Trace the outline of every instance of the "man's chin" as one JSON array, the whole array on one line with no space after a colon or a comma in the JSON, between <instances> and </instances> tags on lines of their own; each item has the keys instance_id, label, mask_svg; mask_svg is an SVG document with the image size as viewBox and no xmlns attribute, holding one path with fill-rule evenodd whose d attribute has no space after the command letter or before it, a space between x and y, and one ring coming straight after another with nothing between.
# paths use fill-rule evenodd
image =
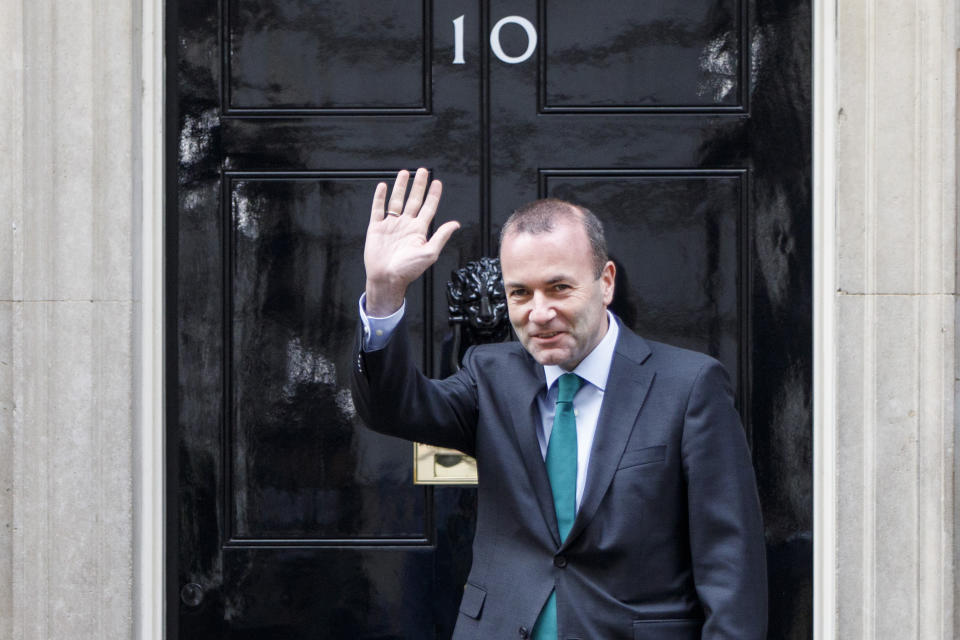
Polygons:
<instances>
[{"instance_id":1,"label":"man's chin","mask_svg":"<svg viewBox=\"0 0 960 640\"><path fill-rule=\"evenodd\" d=\"M563 366L563 364L569 360L570 354L566 349L533 349L530 353L538 363L545 366L550 365Z\"/></svg>"}]
</instances>

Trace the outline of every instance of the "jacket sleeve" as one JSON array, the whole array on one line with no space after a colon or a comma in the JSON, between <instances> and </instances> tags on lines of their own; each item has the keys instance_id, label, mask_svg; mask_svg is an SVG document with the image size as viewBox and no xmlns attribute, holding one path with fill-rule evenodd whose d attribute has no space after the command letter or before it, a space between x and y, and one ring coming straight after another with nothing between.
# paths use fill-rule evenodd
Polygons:
<instances>
[{"instance_id":1,"label":"jacket sleeve","mask_svg":"<svg viewBox=\"0 0 960 640\"><path fill-rule=\"evenodd\" d=\"M475 433L477 421L477 389L470 365L472 349L465 354L462 370L445 380L430 380L417 369L411 353L405 320L401 320L384 348L369 352L363 351L363 330L360 326L354 349L354 365L352 369L352 390L354 402L360 416L368 426L376 431L410 440L456 449L475 456Z\"/></svg>"},{"instance_id":2,"label":"jacket sleeve","mask_svg":"<svg viewBox=\"0 0 960 640\"><path fill-rule=\"evenodd\" d=\"M700 371L692 387L686 409L682 443L683 464L687 487L691 555L696 589L706 615L702 635L702 640L765 640L767 624L767 579L763 528L754 472L745 435L733 403L732 391L723 365L711 359Z\"/></svg>"}]
</instances>

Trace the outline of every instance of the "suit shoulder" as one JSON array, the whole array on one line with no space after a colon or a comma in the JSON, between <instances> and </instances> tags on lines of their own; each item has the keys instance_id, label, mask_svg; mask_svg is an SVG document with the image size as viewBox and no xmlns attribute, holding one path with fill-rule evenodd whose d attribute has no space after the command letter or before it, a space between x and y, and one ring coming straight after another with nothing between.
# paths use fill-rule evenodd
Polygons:
<instances>
[{"instance_id":1,"label":"suit shoulder","mask_svg":"<svg viewBox=\"0 0 960 640\"><path fill-rule=\"evenodd\" d=\"M506 368L529 363L530 356L517 341L476 345L469 348L465 354L461 365L470 372L475 378L496 377L497 372L503 372Z\"/></svg>"},{"instance_id":2,"label":"suit shoulder","mask_svg":"<svg viewBox=\"0 0 960 640\"><path fill-rule=\"evenodd\" d=\"M723 398L732 408L734 401L735 388L731 375L720 361L708 354L659 342L647 341L650 347L651 355L649 361L656 369L658 379L679 396L688 398L688 403L695 393L699 393L715 400Z\"/></svg>"},{"instance_id":3,"label":"suit shoulder","mask_svg":"<svg viewBox=\"0 0 960 640\"><path fill-rule=\"evenodd\" d=\"M664 357L682 361L699 362L701 365L710 361L716 361L716 359L709 355L699 351L670 344L656 341L644 338L649 347L654 357Z\"/></svg>"},{"instance_id":4,"label":"suit shoulder","mask_svg":"<svg viewBox=\"0 0 960 640\"><path fill-rule=\"evenodd\" d=\"M658 371L666 370L675 372L680 375L696 377L704 370L717 370L729 375L724 366L719 360L707 354L694 350L664 343L645 339L651 351L651 364L657 366Z\"/></svg>"},{"instance_id":5,"label":"suit shoulder","mask_svg":"<svg viewBox=\"0 0 960 640\"><path fill-rule=\"evenodd\" d=\"M515 341L509 341L507 342L493 343L476 345L470 348L467 352L472 360L477 363L486 363L492 361L497 361L512 355L523 355L525 352L521 344Z\"/></svg>"}]
</instances>

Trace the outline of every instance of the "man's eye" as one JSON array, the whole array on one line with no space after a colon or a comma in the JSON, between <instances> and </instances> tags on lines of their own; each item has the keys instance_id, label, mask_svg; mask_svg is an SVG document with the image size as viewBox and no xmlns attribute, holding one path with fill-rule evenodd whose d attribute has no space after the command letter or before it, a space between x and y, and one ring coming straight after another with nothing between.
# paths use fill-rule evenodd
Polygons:
<instances>
[{"instance_id":1,"label":"man's eye","mask_svg":"<svg viewBox=\"0 0 960 640\"><path fill-rule=\"evenodd\" d=\"M514 289L509 292L509 296L512 298L518 298L523 297L527 294L526 290L518 289Z\"/></svg>"},{"instance_id":2,"label":"man's eye","mask_svg":"<svg viewBox=\"0 0 960 640\"><path fill-rule=\"evenodd\" d=\"M569 284L557 284L554 286L554 290L559 291L563 291L571 288Z\"/></svg>"}]
</instances>

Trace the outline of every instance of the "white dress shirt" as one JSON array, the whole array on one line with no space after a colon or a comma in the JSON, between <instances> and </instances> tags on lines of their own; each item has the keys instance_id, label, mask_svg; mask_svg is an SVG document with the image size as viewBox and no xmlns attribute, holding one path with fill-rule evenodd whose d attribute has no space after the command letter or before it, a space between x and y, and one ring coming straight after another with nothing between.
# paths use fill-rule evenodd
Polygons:
<instances>
[{"instance_id":1,"label":"white dress shirt","mask_svg":"<svg viewBox=\"0 0 960 640\"><path fill-rule=\"evenodd\" d=\"M619 332L619 327L613 315L607 310L608 329L602 340L578 365L572 372L586 381L574 397L573 404L576 419L578 454L576 500L576 508L579 509L585 485L592 446L609 373ZM543 367L546 385L538 394L536 399L541 419L536 432L542 456L546 460L547 448L553 424L558 387L556 380L566 371L556 365L547 365ZM359 300L360 315L364 330L364 350L369 352L383 348L404 315L405 303L396 312L385 318L367 316L365 310L365 293Z\"/></svg>"},{"instance_id":2,"label":"white dress shirt","mask_svg":"<svg viewBox=\"0 0 960 640\"><path fill-rule=\"evenodd\" d=\"M365 310L365 293L360 296L359 307L360 316L364 331L364 341L363 350L367 352L376 351L383 348L388 341L390 336L402 318L405 312L405 299L399 309L389 316L385 317L368 317Z\"/></svg>"}]
</instances>

